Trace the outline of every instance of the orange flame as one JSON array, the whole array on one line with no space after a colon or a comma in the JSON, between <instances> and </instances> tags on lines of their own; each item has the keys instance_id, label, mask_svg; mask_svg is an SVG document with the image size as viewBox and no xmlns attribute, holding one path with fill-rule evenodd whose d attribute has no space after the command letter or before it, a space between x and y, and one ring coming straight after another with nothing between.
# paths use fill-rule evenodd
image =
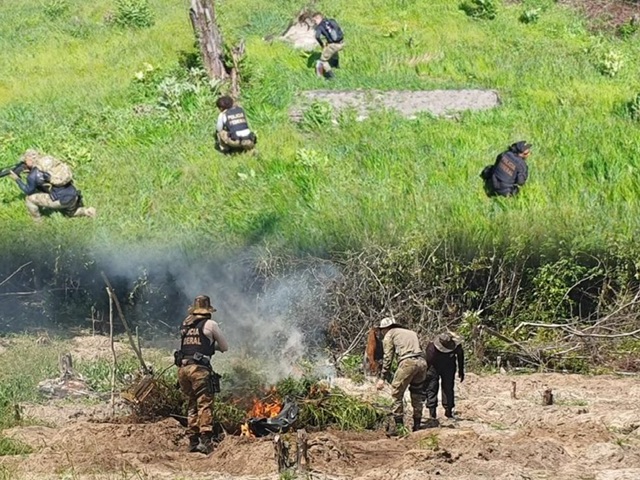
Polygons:
<instances>
[{"instance_id":1,"label":"orange flame","mask_svg":"<svg viewBox=\"0 0 640 480\"><path fill-rule=\"evenodd\" d=\"M262 401L255 398L253 406L249 412L249 416L252 418L256 417L263 418L272 418L278 415L282 409L282 404L279 400L274 400L270 402L266 400Z\"/></svg>"}]
</instances>

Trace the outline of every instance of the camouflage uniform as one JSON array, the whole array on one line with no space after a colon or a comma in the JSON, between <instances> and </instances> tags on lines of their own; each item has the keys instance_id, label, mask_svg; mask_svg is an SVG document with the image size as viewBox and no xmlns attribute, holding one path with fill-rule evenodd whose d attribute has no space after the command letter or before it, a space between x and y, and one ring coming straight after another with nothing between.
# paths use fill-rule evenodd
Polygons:
<instances>
[{"instance_id":1,"label":"camouflage uniform","mask_svg":"<svg viewBox=\"0 0 640 480\"><path fill-rule=\"evenodd\" d=\"M394 355L398 358L398 367L391 383L393 403L392 411L396 424L404 424L403 417L404 412L403 403L403 398L405 391L409 387L413 409L414 429L418 428L421 421L423 405L425 400L424 385L427 372L427 364L416 333L410 330L402 328L396 326L387 331L383 340L384 355L381 376L388 379L391 375L390 370Z\"/></svg>"},{"instance_id":2,"label":"camouflage uniform","mask_svg":"<svg viewBox=\"0 0 640 480\"><path fill-rule=\"evenodd\" d=\"M342 50L344 46L343 42L339 43L328 43L323 47L320 58L320 61L322 65L324 74L327 75L332 71L332 67L330 61L338 52Z\"/></svg>"},{"instance_id":3,"label":"camouflage uniform","mask_svg":"<svg viewBox=\"0 0 640 480\"><path fill-rule=\"evenodd\" d=\"M189 450L193 452L209 453L213 447L213 420L214 384L213 371L209 362L216 349L223 352L227 350L228 346L216 322L211 319L212 314L215 310L210 304L209 297L200 296L195 299L194 304L189 310L189 315L183 322L181 328L181 347L177 355L177 360L179 364L178 381L182 392L188 399L188 431L190 438Z\"/></svg>"},{"instance_id":4,"label":"camouflage uniform","mask_svg":"<svg viewBox=\"0 0 640 480\"><path fill-rule=\"evenodd\" d=\"M52 200L50 193L35 193L25 197L25 204L29 213L34 219L38 221L42 219L40 209L43 208L52 210L61 211L71 217L88 217L93 218L97 215L94 207L83 207L75 208L75 203L72 205L64 205L58 200Z\"/></svg>"}]
</instances>

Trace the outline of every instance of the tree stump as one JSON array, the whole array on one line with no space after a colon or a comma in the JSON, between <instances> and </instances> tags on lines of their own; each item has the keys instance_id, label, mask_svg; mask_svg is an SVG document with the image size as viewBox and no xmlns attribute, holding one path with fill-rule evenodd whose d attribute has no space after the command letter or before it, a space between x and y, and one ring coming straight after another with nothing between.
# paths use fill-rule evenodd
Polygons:
<instances>
[{"instance_id":1,"label":"tree stump","mask_svg":"<svg viewBox=\"0 0 640 480\"><path fill-rule=\"evenodd\" d=\"M73 366L72 358L70 353L66 353L59 357L59 363L60 379L69 379L74 377Z\"/></svg>"},{"instance_id":2,"label":"tree stump","mask_svg":"<svg viewBox=\"0 0 640 480\"><path fill-rule=\"evenodd\" d=\"M297 439L296 462L296 469L303 471L308 471L310 464L308 453L308 435L305 429L301 429L297 431Z\"/></svg>"},{"instance_id":3,"label":"tree stump","mask_svg":"<svg viewBox=\"0 0 640 480\"><path fill-rule=\"evenodd\" d=\"M191 0L190 11L190 18L200 49L205 67L210 78L214 79L225 80L228 76L224 61L224 52L222 35L218 27L215 14L214 4L212 0Z\"/></svg>"},{"instance_id":4,"label":"tree stump","mask_svg":"<svg viewBox=\"0 0 640 480\"><path fill-rule=\"evenodd\" d=\"M546 389L543 394L542 401L542 405L545 406L553 405L553 396L552 389Z\"/></svg>"},{"instance_id":5,"label":"tree stump","mask_svg":"<svg viewBox=\"0 0 640 480\"><path fill-rule=\"evenodd\" d=\"M275 457L278 467L278 473L282 472L289 468L289 447L287 443L280 434L277 434L273 440L274 443Z\"/></svg>"}]
</instances>

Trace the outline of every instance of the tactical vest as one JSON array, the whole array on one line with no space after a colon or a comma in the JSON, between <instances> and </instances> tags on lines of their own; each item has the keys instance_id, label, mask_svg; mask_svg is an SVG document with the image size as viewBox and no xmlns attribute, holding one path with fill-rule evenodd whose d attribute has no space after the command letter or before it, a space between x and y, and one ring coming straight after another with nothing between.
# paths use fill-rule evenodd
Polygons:
<instances>
[{"instance_id":1,"label":"tactical vest","mask_svg":"<svg viewBox=\"0 0 640 480\"><path fill-rule=\"evenodd\" d=\"M210 319L206 317L188 325L183 324L181 327L181 352L188 357L192 356L197 353L208 356L212 356L214 353L214 346L208 337L204 333L204 324Z\"/></svg>"},{"instance_id":2,"label":"tactical vest","mask_svg":"<svg viewBox=\"0 0 640 480\"><path fill-rule=\"evenodd\" d=\"M241 107L236 106L229 109L225 111L227 120L226 125L230 135L233 136L237 134L237 132L244 130L249 129L248 123L244 111Z\"/></svg>"}]
</instances>

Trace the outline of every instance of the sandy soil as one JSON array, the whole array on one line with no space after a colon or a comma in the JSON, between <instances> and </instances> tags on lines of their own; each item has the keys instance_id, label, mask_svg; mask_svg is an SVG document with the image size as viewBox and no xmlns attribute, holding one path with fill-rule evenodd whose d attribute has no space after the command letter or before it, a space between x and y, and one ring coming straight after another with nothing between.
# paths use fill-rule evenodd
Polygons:
<instances>
[{"instance_id":1,"label":"sandy soil","mask_svg":"<svg viewBox=\"0 0 640 480\"><path fill-rule=\"evenodd\" d=\"M436 115L450 116L465 110L480 110L492 108L498 106L500 102L497 92L490 90L444 90L422 91L390 91L362 90L348 91L316 90L301 93L299 102L290 111L291 118L295 121L299 121L308 105L315 101L324 101L329 103L336 112L349 108L354 109L358 120L362 120L375 110L394 110L408 118L415 118L418 113L427 112Z\"/></svg>"},{"instance_id":2,"label":"sandy soil","mask_svg":"<svg viewBox=\"0 0 640 480\"><path fill-rule=\"evenodd\" d=\"M379 479L418 480L442 478L460 480L496 479L501 480L627 480L640 478L640 383L637 378L595 377L554 374L477 376L470 373L464 383L458 386L458 421L441 421L439 427L426 429L399 439L387 439L382 432L346 432L332 431L311 433L310 453L313 478L375 480ZM188 442L181 426L172 419L145 425L98 423L99 418L89 418L91 408L95 414L105 412L103 407L87 407L87 414L60 415L60 404L28 409L27 413L49 422L51 426L32 426L4 430L5 435L22 441L36 449L31 455L0 457L0 466L14 475L10 478L62 478L71 471L76 479L136 478L153 479L278 479L272 439L226 438L211 456L183 453ZM365 397L374 398L373 385L355 386L338 379L337 384ZM552 406L541 406L541 392L552 387L556 403ZM512 380L517 383L517 399L510 397ZM75 412L84 411L80 405Z\"/></svg>"}]
</instances>

